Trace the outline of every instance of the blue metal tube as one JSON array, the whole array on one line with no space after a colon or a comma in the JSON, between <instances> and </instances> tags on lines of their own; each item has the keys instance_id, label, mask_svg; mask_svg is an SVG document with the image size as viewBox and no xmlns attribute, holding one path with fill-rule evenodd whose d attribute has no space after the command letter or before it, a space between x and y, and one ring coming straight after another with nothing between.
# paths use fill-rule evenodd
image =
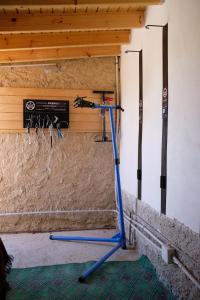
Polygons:
<instances>
[{"instance_id":1,"label":"blue metal tube","mask_svg":"<svg viewBox=\"0 0 200 300\"><path fill-rule=\"evenodd\" d=\"M123 214L123 207L121 189L120 175L119 166L119 160L116 141L116 136L114 122L113 112L113 108L111 106L109 109L110 120L112 135L113 154L115 163L115 168L116 182L117 192L119 211L119 222L121 234L121 237L124 242L124 246L126 246L125 243L126 238L125 235L125 230Z\"/></svg>"},{"instance_id":2,"label":"blue metal tube","mask_svg":"<svg viewBox=\"0 0 200 300\"><path fill-rule=\"evenodd\" d=\"M121 189L120 177L119 164L119 160L116 140L116 136L114 123L113 110L117 108L116 104L111 106L95 104L93 108L105 109L109 109L110 120L112 136L113 154L115 165L116 184L117 194L117 198L119 210L119 220L120 232L116 234L111 238L84 237L76 236L57 236L51 235L50 238L51 240L72 241L79 241L100 242L117 243L117 245L86 271L83 274L79 279L80 282L84 281L89 275L95 271L113 254L120 248L126 248L126 241L124 221L123 214L123 207Z\"/></svg>"},{"instance_id":3,"label":"blue metal tube","mask_svg":"<svg viewBox=\"0 0 200 300\"><path fill-rule=\"evenodd\" d=\"M114 254L117 250L123 246L123 243L120 243L112 249L98 261L93 264L87 271L85 271L79 279L80 282L83 282L87 277L98 269L108 258Z\"/></svg>"},{"instance_id":4,"label":"blue metal tube","mask_svg":"<svg viewBox=\"0 0 200 300\"><path fill-rule=\"evenodd\" d=\"M106 238L89 237L73 236L58 236L50 235L49 239L53 240L70 241L81 241L98 242L103 242L114 243L118 243L120 241L120 237Z\"/></svg>"},{"instance_id":5,"label":"blue metal tube","mask_svg":"<svg viewBox=\"0 0 200 300\"><path fill-rule=\"evenodd\" d=\"M113 236L111 237L114 238L119 238L120 242L121 240L121 233L119 232Z\"/></svg>"}]
</instances>

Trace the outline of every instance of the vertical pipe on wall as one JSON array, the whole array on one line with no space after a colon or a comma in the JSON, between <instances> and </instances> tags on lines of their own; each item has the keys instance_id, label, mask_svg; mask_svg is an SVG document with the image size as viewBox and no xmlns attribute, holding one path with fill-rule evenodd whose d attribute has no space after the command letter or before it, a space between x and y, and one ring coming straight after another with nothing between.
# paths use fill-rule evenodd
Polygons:
<instances>
[{"instance_id":1,"label":"vertical pipe on wall","mask_svg":"<svg viewBox=\"0 0 200 300\"><path fill-rule=\"evenodd\" d=\"M117 105L121 105L120 85L120 58L121 57L117 56L115 58L115 73L116 91L116 103ZM117 144L119 150L120 148L120 136L121 118L121 114L120 110L116 110L115 115L116 119L115 117L116 136ZM116 208L118 209L117 195L117 191L115 188L115 192ZM115 185L116 187L116 184Z\"/></svg>"},{"instance_id":2,"label":"vertical pipe on wall","mask_svg":"<svg viewBox=\"0 0 200 300\"><path fill-rule=\"evenodd\" d=\"M120 58L121 57L117 56L115 58L115 72L116 90L116 103L117 105L121 105L121 97L120 80ZM117 141L119 145L120 137L120 132L121 118L121 114L120 110L116 110L116 125L117 131L116 129L117 137Z\"/></svg>"},{"instance_id":3,"label":"vertical pipe on wall","mask_svg":"<svg viewBox=\"0 0 200 300\"><path fill-rule=\"evenodd\" d=\"M141 200L142 192L142 140L143 122L143 51L139 51L139 123L138 142L138 163L137 176L138 184L137 197L140 201Z\"/></svg>"},{"instance_id":4,"label":"vertical pipe on wall","mask_svg":"<svg viewBox=\"0 0 200 300\"><path fill-rule=\"evenodd\" d=\"M163 118L162 127L162 137L161 168L160 186L161 190L161 212L162 214L166 214L166 205L167 183L167 147L168 125L168 24L163 27L163 81L162 102L162 120Z\"/></svg>"}]
</instances>

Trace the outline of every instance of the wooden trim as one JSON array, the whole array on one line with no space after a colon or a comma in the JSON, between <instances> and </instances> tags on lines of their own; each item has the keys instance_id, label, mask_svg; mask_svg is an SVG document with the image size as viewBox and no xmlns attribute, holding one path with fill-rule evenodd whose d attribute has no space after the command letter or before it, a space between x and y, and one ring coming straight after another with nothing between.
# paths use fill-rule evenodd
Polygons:
<instances>
[{"instance_id":1,"label":"wooden trim","mask_svg":"<svg viewBox=\"0 0 200 300\"><path fill-rule=\"evenodd\" d=\"M89 122L87 121L81 121L81 119L80 119L76 121L70 121L70 123L69 130L72 131L84 131L82 132L88 131L88 130L92 132L101 131L102 126L100 120L96 119L96 121ZM22 130L23 128L23 121L22 119L20 120L11 120L13 121L7 120L0 121L0 129L3 130Z\"/></svg>"},{"instance_id":2,"label":"wooden trim","mask_svg":"<svg viewBox=\"0 0 200 300\"><path fill-rule=\"evenodd\" d=\"M0 22L0 33L16 32L20 33L27 32L37 32L68 31L91 30L91 29L95 30L124 29L128 29L142 27L144 22L144 11L131 11L133 12L115 13L86 13L78 14L80 13L66 14L32 14L24 14L6 15L1 15Z\"/></svg>"},{"instance_id":3,"label":"wooden trim","mask_svg":"<svg viewBox=\"0 0 200 300\"><path fill-rule=\"evenodd\" d=\"M31 7L38 6L56 6L64 5L66 6L73 5L71 6L88 5L120 5L124 4L129 5L149 5L160 4L164 2L164 0L45 0L47 1L41 0L34 0L34 4L32 0L1 0L1 6L15 6L13 7L20 6L27 6Z\"/></svg>"},{"instance_id":4,"label":"wooden trim","mask_svg":"<svg viewBox=\"0 0 200 300\"><path fill-rule=\"evenodd\" d=\"M120 46L116 45L110 46L102 46L80 47L76 48L72 47L68 48L61 48L45 49L23 50L18 50L0 51L0 63L26 62L43 61L59 60L79 58L99 57L108 56L106 57L113 56L120 56L121 52Z\"/></svg>"},{"instance_id":5,"label":"wooden trim","mask_svg":"<svg viewBox=\"0 0 200 300\"><path fill-rule=\"evenodd\" d=\"M67 47L95 45L112 45L129 43L130 39L130 30L114 30L112 31L100 31L76 32L61 32L57 33L53 32L49 33L34 33L12 34L0 34L0 51L9 50L22 50L29 49Z\"/></svg>"},{"instance_id":6,"label":"wooden trim","mask_svg":"<svg viewBox=\"0 0 200 300\"><path fill-rule=\"evenodd\" d=\"M69 97L80 96L84 95L86 97L91 97L95 99L99 99L99 95L98 94L94 94L91 90L81 89L74 89L70 90L66 89L53 89L47 88L49 89L39 88L24 88L6 87L0 87L0 95L3 96L19 96L30 97L31 94L32 98L34 96L38 97L38 95L42 95L42 97Z\"/></svg>"},{"instance_id":7,"label":"wooden trim","mask_svg":"<svg viewBox=\"0 0 200 300\"><path fill-rule=\"evenodd\" d=\"M84 109L86 110L81 110L85 112L85 113L80 112L80 110L77 114L76 110L72 110L74 111L70 113L70 122L98 122L98 120L99 114L93 113L88 113L88 110L90 109ZM22 119L22 110L21 108L21 112L0 112L0 121L7 121L11 122L16 121L21 121ZM109 119L108 117L107 122ZM107 115L109 118L108 114ZM107 123L109 123L108 121Z\"/></svg>"},{"instance_id":8,"label":"wooden trim","mask_svg":"<svg viewBox=\"0 0 200 300\"><path fill-rule=\"evenodd\" d=\"M88 97L89 100L99 103L101 102L100 95L94 93L90 90L72 90L60 89L26 88L20 88L0 87L0 133L7 132L14 133L18 132L19 133L27 132L23 128L23 99L29 98L36 99L40 99L69 100L70 116L70 126L67 132L92 132L101 133L102 127L102 120L99 114L99 111L85 108L78 108L76 110L73 106L73 101L77 95L84 96ZM110 126L108 112L106 112L107 117L106 119L106 123L108 131L110 130Z\"/></svg>"}]
</instances>

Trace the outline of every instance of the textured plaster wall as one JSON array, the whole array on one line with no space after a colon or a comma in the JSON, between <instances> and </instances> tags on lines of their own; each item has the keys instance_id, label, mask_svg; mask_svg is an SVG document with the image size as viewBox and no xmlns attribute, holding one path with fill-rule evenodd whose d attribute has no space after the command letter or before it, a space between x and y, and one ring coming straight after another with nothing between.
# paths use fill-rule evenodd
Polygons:
<instances>
[{"instance_id":1,"label":"textured plaster wall","mask_svg":"<svg viewBox=\"0 0 200 300\"><path fill-rule=\"evenodd\" d=\"M50 148L48 133L39 132L38 137L33 133L29 136L25 134L0 134L0 212L44 211L49 210L84 209L114 209L114 175L113 170L112 147L111 143L103 144L94 142L95 134L66 133L62 141L55 140L54 147ZM115 89L115 61L111 58L87 59L63 62L59 67L35 67L0 69L0 86L19 87L37 87L75 89ZM0 217L0 232L25 231L41 231L64 229L81 229L111 227L116 223L112 213L83 214L76 214L63 214L39 216L30 216Z\"/></svg>"},{"instance_id":2,"label":"textured plaster wall","mask_svg":"<svg viewBox=\"0 0 200 300\"><path fill-rule=\"evenodd\" d=\"M112 58L88 58L90 59L70 60L63 62L65 63L60 63L55 66L32 67L20 68L0 68L0 86L19 87L54 88L77 89L103 89L108 88L113 89L115 86L115 60Z\"/></svg>"},{"instance_id":3,"label":"textured plaster wall","mask_svg":"<svg viewBox=\"0 0 200 300\"><path fill-rule=\"evenodd\" d=\"M137 219L163 241L176 249L176 254L181 262L185 265L198 280L200 280L200 241L199 234L195 233L188 227L176 220L173 220L165 216L158 213L147 204L137 199L133 196L124 191L123 192L123 197L125 204L125 210L129 215L131 211L143 219ZM177 299L192 300L200 299L200 292L197 288L182 272L175 264L166 264L162 259L161 252L156 249L146 240L136 233L136 244L139 254L147 255L155 267L158 275L161 279L173 292ZM127 237L129 234L129 229L127 226Z\"/></svg>"}]
</instances>

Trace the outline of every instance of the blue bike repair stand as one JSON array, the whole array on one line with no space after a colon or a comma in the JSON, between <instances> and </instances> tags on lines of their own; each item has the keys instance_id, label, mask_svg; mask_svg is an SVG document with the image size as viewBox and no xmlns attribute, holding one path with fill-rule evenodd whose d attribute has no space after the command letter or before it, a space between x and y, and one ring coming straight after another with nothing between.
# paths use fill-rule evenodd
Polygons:
<instances>
[{"instance_id":1,"label":"blue bike repair stand","mask_svg":"<svg viewBox=\"0 0 200 300\"><path fill-rule=\"evenodd\" d=\"M110 238L87 237L73 236L60 236L50 235L50 240L71 241L80 241L85 242L83 241L95 242L112 243L117 244L111 250L96 262L87 270L83 273L81 277L79 277L79 282L84 282L87 277L95 271L112 255L120 248L126 249L126 240L124 223L123 210L120 177L119 164L119 160L116 139L115 128L114 123L113 110L119 109L124 110L118 105L101 105L85 100L79 97L74 102L74 107L86 107L96 109L105 109L109 110L112 137L113 153L115 165L116 187L117 200L119 213L119 231L117 234Z\"/></svg>"}]
</instances>

